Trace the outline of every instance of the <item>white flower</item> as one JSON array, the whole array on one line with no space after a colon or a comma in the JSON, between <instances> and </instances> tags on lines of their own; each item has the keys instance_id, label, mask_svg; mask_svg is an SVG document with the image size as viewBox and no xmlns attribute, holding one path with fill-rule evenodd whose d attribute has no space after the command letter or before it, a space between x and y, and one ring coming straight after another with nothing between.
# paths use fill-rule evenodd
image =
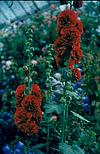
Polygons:
<instances>
[{"instance_id":1,"label":"white flower","mask_svg":"<svg viewBox=\"0 0 100 154\"><path fill-rule=\"evenodd\" d=\"M37 65L38 62L35 60L31 60L31 63L34 65L32 66Z\"/></svg>"},{"instance_id":2,"label":"white flower","mask_svg":"<svg viewBox=\"0 0 100 154\"><path fill-rule=\"evenodd\" d=\"M9 67L11 67L9 66L13 63L9 60L6 61L6 66Z\"/></svg>"}]
</instances>

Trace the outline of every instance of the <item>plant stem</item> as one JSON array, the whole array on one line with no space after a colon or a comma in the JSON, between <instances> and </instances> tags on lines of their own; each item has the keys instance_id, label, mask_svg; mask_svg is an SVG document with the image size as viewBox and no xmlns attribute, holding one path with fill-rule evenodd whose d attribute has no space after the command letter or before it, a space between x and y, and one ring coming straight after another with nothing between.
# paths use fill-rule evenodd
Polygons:
<instances>
[{"instance_id":1,"label":"plant stem","mask_svg":"<svg viewBox=\"0 0 100 154\"><path fill-rule=\"evenodd\" d=\"M50 136L49 132L50 130L49 126L49 122L48 121L47 128L47 154L49 154L49 134Z\"/></svg>"},{"instance_id":2,"label":"plant stem","mask_svg":"<svg viewBox=\"0 0 100 154\"><path fill-rule=\"evenodd\" d=\"M27 140L27 154L29 153L29 142Z\"/></svg>"},{"instance_id":3,"label":"plant stem","mask_svg":"<svg viewBox=\"0 0 100 154\"><path fill-rule=\"evenodd\" d=\"M61 135L61 143L65 142L68 134L67 131L68 133L68 122L67 124L68 117L69 103L69 102L66 103L67 98L66 97L66 88L64 94L65 97L63 98L65 98L63 104L64 102L64 111L62 117L62 122ZM65 89L67 86L67 82L65 82Z\"/></svg>"},{"instance_id":4,"label":"plant stem","mask_svg":"<svg viewBox=\"0 0 100 154\"><path fill-rule=\"evenodd\" d=\"M66 138L68 134L68 126L67 119L68 121L68 116L69 104L66 104L66 112L65 119L66 117L65 126L65 140L66 142Z\"/></svg>"},{"instance_id":5,"label":"plant stem","mask_svg":"<svg viewBox=\"0 0 100 154\"><path fill-rule=\"evenodd\" d=\"M26 144L26 149L25 153L28 154L29 154L29 139L27 135Z\"/></svg>"}]
</instances>

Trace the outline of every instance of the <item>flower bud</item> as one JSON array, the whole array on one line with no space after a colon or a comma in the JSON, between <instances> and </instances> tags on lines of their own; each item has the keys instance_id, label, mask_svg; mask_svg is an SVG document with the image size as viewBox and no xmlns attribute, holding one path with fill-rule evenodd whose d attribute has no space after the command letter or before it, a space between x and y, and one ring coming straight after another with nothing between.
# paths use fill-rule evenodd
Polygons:
<instances>
[{"instance_id":1,"label":"flower bud","mask_svg":"<svg viewBox=\"0 0 100 154\"><path fill-rule=\"evenodd\" d=\"M29 74L29 71L27 66L24 66L23 69L26 76Z\"/></svg>"}]
</instances>

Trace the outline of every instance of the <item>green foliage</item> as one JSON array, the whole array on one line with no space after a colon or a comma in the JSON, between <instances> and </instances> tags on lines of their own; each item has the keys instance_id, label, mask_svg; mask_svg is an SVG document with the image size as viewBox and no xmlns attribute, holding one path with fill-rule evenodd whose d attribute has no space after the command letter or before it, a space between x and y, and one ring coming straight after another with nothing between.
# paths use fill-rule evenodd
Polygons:
<instances>
[{"instance_id":1,"label":"green foliage","mask_svg":"<svg viewBox=\"0 0 100 154\"><path fill-rule=\"evenodd\" d=\"M78 82L71 77L71 73L69 69L67 69L68 62L65 62L66 68L56 68L54 59L55 57L55 53L53 47L53 43L57 36L56 29L56 21L52 21L52 16L56 15L60 12L59 8L53 12L49 12L50 24L47 22L46 18L47 16L39 14L35 17L33 17L33 21L31 25L27 26L25 25L14 33L8 35L0 38L0 40L3 44L3 49L0 53L1 58L1 62L6 61L10 59L12 63L9 69L6 70L7 67L3 68L4 66L4 62L0 64L1 67L0 72L0 77L1 83L9 79L10 75L15 75L20 80L15 81L13 85L17 82L16 86L13 90L9 88L9 85L6 86L5 91L2 97L3 104L2 111L11 110L12 116L15 111L15 90L17 86L24 83L28 84L30 79L31 79L30 83L38 83L41 88L43 97L42 107L43 113L43 120L40 125L40 130L39 135L33 137L35 138L30 139L30 150L34 151L37 154L43 154L42 150L46 152L47 144L46 142L48 142L49 149L49 154L59 152L59 149L62 154L77 154L92 153L90 150L94 149L94 154L97 154L100 148L99 139L98 139L100 127L100 105L99 101L100 97L98 88L99 88L98 80L96 78L100 75L99 62L99 29L98 25L99 19L99 15L98 11L99 6L99 2L86 2L86 5L84 5L84 9L78 11L84 27L84 32L81 44L83 53L82 66L79 64L77 67L81 66L83 71L84 72L82 76L83 80L80 90L83 89L83 93L81 95L79 92L79 88L75 90L72 86L72 84ZM55 91L52 86L51 80L56 72L60 72L62 76L60 83L64 86L64 90L61 94L60 97L56 96L57 102L53 101L52 95ZM95 114L88 115L83 111L82 102L82 96L89 96L91 99L90 105L94 102ZM23 66L27 66L29 71L29 75L25 75L25 70L24 72ZM35 65L32 64L31 60L36 60L37 64ZM8 126L4 121L3 124L4 128ZM53 119L53 115L57 117L57 119ZM61 138L63 142L61 144ZM15 138L16 142L18 140Z\"/></svg>"},{"instance_id":2,"label":"green foliage","mask_svg":"<svg viewBox=\"0 0 100 154\"><path fill-rule=\"evenodd\" d=\"M89 122L89 121L77 113L76 113L72 111L70 112L76 117L84 121Z\"/></svg>"},{"instance_id":3,"label":"green foliage","mask_svg":"<svg viewBox=\"0 0 100 154\"><path fill-rule=\"evenodd\" d=\"M49 104L45 105L45 112L48 113L52 113L56 112L57 114L61 114L64 110L64 105L62 104L57 104L59 105L53 104ZM52 101L52 103L53 103L53 102Z\"/></svg>"},{"instance_id":4,"label":"green foliage","mask_svg":"<svg viewBox=\"0 0 100 154\"><path fill-rule=\"evenodd\" d=\"M86 131L82 133L81 134L80 138L79 139L76 143L81 146L84 147L85 150L88 150L88 148L91 149L91 148L95 148L96 144L96 133L95 132L90 130L91 131Z\"/></svg>"},{"instance_id":5,"label":"green foliage","mask_svg":"<svg viewBox=\"0 0 100 154\"><path fill-rule=\"evenodd\" d=\"M72 146L65 143L60 143L59 148L61 150L62 154L85 154L84 150L82 149L77 145L73 144Z\"/></svg>"}]
</instances>

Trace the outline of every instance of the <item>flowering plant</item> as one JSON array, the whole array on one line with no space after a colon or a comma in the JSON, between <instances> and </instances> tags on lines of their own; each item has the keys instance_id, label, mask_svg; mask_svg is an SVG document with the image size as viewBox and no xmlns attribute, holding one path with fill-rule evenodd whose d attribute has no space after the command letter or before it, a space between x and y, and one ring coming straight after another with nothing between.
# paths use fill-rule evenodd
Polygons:
<instances>
[{"instance_id":1,"label":"flowering plant","mask_svg":"<svg viewBox=\"0 0 100 154\"><path fill-rule=\"evenodd\" d=\"M15 124L20 130L30 136L31 135L38 132L39 128L38 125L40 120L42 120L42 113L41 108L42 96L41 91L38 85L36 84L32 84L32 88L30 93L31 94L27 95L24 94L26 87L25 85L20 85L16 90L16 94L15 92L16 98L16 110L14 118Z\"/></svg>"},{"instance_id":2,"label":"flowering plant","mask_svg":"<svg viewBox=\"0 0 100 154\"><path fill-rule=\"evenodd\" d=\"M83 32L83 28L82 23L79 19L78 21L78 13L74 11L70 10L66 10L62 12L58 15L57 26L57 31L59 36L54 43L54 47L56 54L56 62L57 66L64 66L65 57L67 61L68 58L69 60L69 67L72 71L76 78L79 79L81 78L81 74L79 70L76 68L74 68L74 64L80 63L82 56L82 51L80 47L80 42L81 36Z\"/></svg>"}]
</instances>

